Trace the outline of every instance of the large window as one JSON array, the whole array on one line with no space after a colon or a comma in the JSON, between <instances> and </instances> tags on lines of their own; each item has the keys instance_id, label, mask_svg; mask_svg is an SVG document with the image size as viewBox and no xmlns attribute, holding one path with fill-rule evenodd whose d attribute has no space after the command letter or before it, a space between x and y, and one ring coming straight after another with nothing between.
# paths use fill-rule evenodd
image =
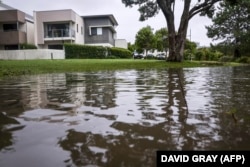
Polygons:
<instances>
[{"instance_id":1,"label":"large window","mask_svg":"<svg viewBox=\"0 0 250 167\"><path fill-rule=\"evenodd\" d=\"M54 37L69 37L70 35L70 33L69 24L65 23L66 24L46 24L45 35L45 37L53 38Z\"/></svg>"},{"instance_id":2,"label":"large window","mask_svg":"<svg viewBox=\"0 0 250 167\"><path fill-rule=\"evenodd\" d=\"M102 28L100 27L92 27L91 30L91 35L102 35Z\"/></svg>"}]
</instances>

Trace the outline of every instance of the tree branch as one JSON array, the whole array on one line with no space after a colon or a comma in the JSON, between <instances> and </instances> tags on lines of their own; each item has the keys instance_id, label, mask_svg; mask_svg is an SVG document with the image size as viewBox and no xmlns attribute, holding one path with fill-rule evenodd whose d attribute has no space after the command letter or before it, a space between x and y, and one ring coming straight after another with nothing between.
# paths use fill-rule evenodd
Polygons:
<instances>
[{"instance_id":1,"label":"tree branch","mask_svg":"<svg viewBox=\"0 0 250 167\"><path fill-rule=\"evenodd\" d=\"M209 10L214 4L220 1L223 1L221 0L205 0L204 2L193 7L189 12L189 20L194 16L197 14L202 12L203 11Z\"/></svg>"}]
</instances>

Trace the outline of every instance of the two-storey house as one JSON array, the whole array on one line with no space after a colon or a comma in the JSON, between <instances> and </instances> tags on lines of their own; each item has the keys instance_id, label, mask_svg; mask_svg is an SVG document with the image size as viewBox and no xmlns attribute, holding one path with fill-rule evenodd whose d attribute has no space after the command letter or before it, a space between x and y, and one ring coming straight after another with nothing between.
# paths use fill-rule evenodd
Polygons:
<instances>
[{"instance_id":1,"label":"two-storey house","mask_svg":"<svg viewBox=\"0 0 250 167\"><path fill-rule=\"evenodd\" d=\"M81 17L72 10L71 9L67 9L65 10L41 11L35 11L34 13L35 27L35 38L36 44L39 48L44 49L42 48L55 49L63 49L63 45L65 42L82 44L84 43L83 32L83 21Z\"/></svg>"},{"instance_id":2,"label":"two-storey house","mask_svg":"<svg viewBox=\"0 0 250 167\"><path fill-rule=\"evenodd\" d=\"M33 17L19 10L13 8L9 6L2 3L0 3L0 50L13 50L20 49L21 44L27 43L34 44L34 24Z\"/></svg>"}]
</instances>

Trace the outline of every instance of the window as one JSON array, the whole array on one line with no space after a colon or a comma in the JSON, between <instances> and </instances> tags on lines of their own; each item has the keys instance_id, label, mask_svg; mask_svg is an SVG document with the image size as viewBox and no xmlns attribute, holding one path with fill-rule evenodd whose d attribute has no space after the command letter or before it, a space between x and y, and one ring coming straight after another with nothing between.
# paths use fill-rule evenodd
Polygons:
<instances>
[{"instance_id":1,"label":"window","mask_svg":"<svg viewBox=\"0 0 250 167\"><path fill-rule=\"evenodd\" d=\"M19 49L18 45L5 45L5 50L18 50Z\"/></svg>"},{"instance_id":2,"label":"window","mask_svg":"<svg viewBox=\"0 0 250 167\"><path fill-rule=\"evenodd\" d=\"M3 30L6 31L17 31L17 24L3 24Z\"/></svg>"},{"instance_id":3,"label":"window","mask_svg":"<svg viewBox=\"0 0 250 167\"><path fill-rule=\"evenodd\" d=\"M48 45L48 49L54 49L59 50L63 50L63 45L57 44L53 45Z\"/></svg>"},{"instance_id":4,"label":"window","mask_svg":"<svg viewBox=\"0 0 250 167\"><path fill-rule=\"evenodd\" d=\"M97 28L97 35L102 35L102 28Z\"/></svg>"},{"instance_id":5,"label":"window","mask_svg":"<svg viewBox=\"0 0 250 167\"><path fill-rule=\"evenodd\" d=\"M78 23L77 25L77 34L78 32Z\"/></svg>"},{"instance_id":6,"label":"window","mask_svg":"<svg viewBox=\"0 0 250 167\"><path fill-rule=\"evenodd\" d=\"M68 37L70 36L70 32L69 23L52 24L46 24L45 22L45 26L44 33L45 38L60 37Z\"/></svg>"},{"instance_id":7,"label":"window","mask_svg":"<svg viewBox=\"0 0 250 167\"><path fill-rule=\"evenodd\" d=\"M102 35L102 28L100 27L96 28L98 27L92 27L91 30L91 35Z\"/></svg>"}]
</instances>

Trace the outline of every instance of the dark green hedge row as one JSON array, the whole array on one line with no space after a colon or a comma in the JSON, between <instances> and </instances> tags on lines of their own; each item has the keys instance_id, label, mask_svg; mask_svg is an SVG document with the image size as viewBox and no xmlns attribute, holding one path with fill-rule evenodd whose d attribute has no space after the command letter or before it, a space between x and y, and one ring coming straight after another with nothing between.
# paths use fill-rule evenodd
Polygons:
<instances>
[{"instance_id":1,"label":"dark green hedge row","mask_svg":"<svg viewBox=\"0 0 250 167\"><path fill-rule=\"evenodd\" d=\"M66 43L68 44L64 44L65 54L66 59L75 59L73 58L80 59L96 59L113 58L131 58L132 53L126 49L118 48L113 48L98 46L93 46L74 44L70 44Z\"/></svg>"},{"instance_id":2,"label":"dark green hedge row","mask_svg":"<svg viewBox=\"0 0 250 167\"><path fill-rule=\"evenodd\" d=\"M65 54L66 59L75 58L79 59L88 58L105 58L107 53L107 49L103 47L99 46L91 46L75 44L64 44Z\"/></svg>"},{"instance_id":3,"label":"dark green hedge row","mask_svg":"<svg viewBox=\"0 0 250 167\"><path fill-rule=\"evenodd\" d=\"M22 50L31 49L37 49L37 47L35 45L26 43L24 43L20 45L20 47Z\"/></svg>"},{"instance_id":4,"label":"dark green hedge row","mask_svg":"<svg viewBox=\"0 0 250 167\"><path fill-rule=\"evenodd\" d=\"M109 52L109 55L107 55L113 57L118 58L132 58L132 52L126 49L121 48L117 48L113 47L112 48L108 48Z\"/></svg>"}]
</instances>

